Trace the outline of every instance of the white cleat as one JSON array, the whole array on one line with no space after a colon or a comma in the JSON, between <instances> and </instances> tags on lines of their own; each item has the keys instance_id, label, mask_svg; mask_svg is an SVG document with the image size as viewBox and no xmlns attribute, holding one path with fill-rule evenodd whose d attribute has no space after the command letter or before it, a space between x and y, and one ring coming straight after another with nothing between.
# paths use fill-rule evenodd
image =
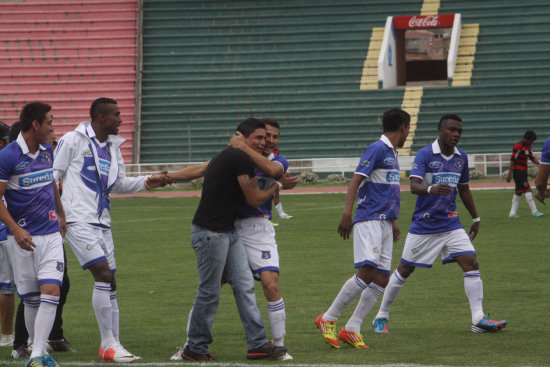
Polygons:
<instances>
[{"instance_id":1,"label":"white cleat","mask_svg":"<svg viewBox=\"0 0 550 367\"><path fill-rule=\"evenodd\" d=\"M170 357L170 360L177 361L181 361L182 359L182 355L185 347L178 347L177 346L178 350L175 354Z\"/></svg>"},{"instance_id":2,"label":"white cleat","mask_svg":"<svg viewBox=\"0 0 550 367\"><path fill-rule=\"evenodd\" d=\"M284 212L281 216L280 214L280 218L283 219L291 219L294 217L285 213Z\"/></svg>"},{"instance_id":3,"label":"white cleat","mask_svg":"<svg viewBox=\"0 0 550 367\"><path fill-rule=\"evenodd\" d=\"M115 343L104 350L101 346L99 350L99 355L102 360L108 361L112 361L118 363L131 363L137 360L141 359L141 357L136 356L129 352L119 343Z\"/></svg>"},{"instance_id":4,"label":"white cleat","mask_svg":"<svg viewBox=\"0 0 550 367\"><path fill-rule=\"evenodd\" d=\"M277 360L282 361L284 361L293 360L293 358L290 354L286 353L285 354L277 358Z\"/></svg>"}]
</instances>

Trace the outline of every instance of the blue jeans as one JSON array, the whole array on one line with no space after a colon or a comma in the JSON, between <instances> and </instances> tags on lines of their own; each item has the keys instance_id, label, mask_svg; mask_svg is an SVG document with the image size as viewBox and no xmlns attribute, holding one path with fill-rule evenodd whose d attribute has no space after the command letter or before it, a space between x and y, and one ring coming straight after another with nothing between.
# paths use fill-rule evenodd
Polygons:
<instances>
[{"instance_id":1,"label":"blue jeans","mask_svg":"<svg viewBox=\"0 0 550 367\"><path fill-rule=\"evenodd\" d=\"M256 348L267 342L266 331L256 301L253 276L248 264L247 256L243 246L235 231L229 232L214 232L193 224L191 238L192 246L196 253L198 272L200 280L189 325L188 338L188 344L191 351L203 354L209 353L209 345L212 341L211 329L218 307L221 289L222 275L232 287L237 306L246 336L248 349Z\"/></svg>"}]
</instances>

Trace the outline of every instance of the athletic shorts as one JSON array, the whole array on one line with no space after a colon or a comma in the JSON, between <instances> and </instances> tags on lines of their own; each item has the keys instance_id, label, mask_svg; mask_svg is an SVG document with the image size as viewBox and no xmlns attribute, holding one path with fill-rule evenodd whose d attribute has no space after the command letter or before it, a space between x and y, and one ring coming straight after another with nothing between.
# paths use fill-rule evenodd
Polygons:
<instances>
[{"instance_id":1,"label":"athletic shorts","mask_svg":"<svg viewBox=\"0 0 550 367\"><path fill-rule=\"evenodd\" d=\"M7 295L16 293L16 289L11 264L8 258L8 255L6 241L2 241L0 244L0 294L4 294Z\"/></svg>"},{"instance_id":2,"label":"athletic shorts","mask_svg":"<svg viewBox=\"0 0 550 367\"><path fill-rule=\"evenodd\" d=\"M237 233L244 246L248 259L249 265L254 275L255 279L259 279L259 275L264 271L272 271L279 272L279 258L274 229L268 218L258 217L253 217L235 221L235 225Z\"/></svg>"},{"instance_id":3,"label":"athletic shorts","mask_svg":"<svg viewBox=\"0 0 550 367\"><path fill-rule=\"evenodd\" d=\"M79 262L81 266L84 270L97 263L106 260L112 273L116 273L116 265L113 238L110 228L104 228L86 223L75 222L67 225L67 232L65 238Z\"/></svg>"},{"instance_id":4,"label":"athletic shorts","mask_svg":"<svg viewBox=\"0 0 550 367\"><path fill-rule=\"evenodd\" d=\"M33 251L28 251L21 248L15 240L14 236L9 235L6 243L10 262L11 262L16 286L20 297L23 299L27 297L40 295L40 286L44 284L53 284L62 285L64 266L63 245L62 238L59 232L43 235L33 235L32 240L36 247Z\"/></svg>"},{"instance_id":5,"label":"athletic shorts","mask_svg":"<svg viewBox=\"0 0 550 367\"><path fill-rule=\"evenodd\" d=\"M403 252L401 262L405 264L417 267L431 268L438 255L441 254L441 258L442 264L456 262L456 257L469 254L475 254L475 250L464 228L454 230L440 233L423 235L408 233L405 243Z\"/></svg>"},{"instance_id":6,"label":"athletic shorts","mask_svg":"<svg viewBox=\"0 0 550 367\"><path fill-rule=\"evenodd\" d=\"M357 268L367 265L374 267L379 273L386 274L390 273L393 245L393 230L391 220L370 220L355 223L353 227L354 267Z\"/></svg>"},{"instance_id":7,"label":"athletic shorts","mask_svg":"<svg viewBox=\"0 0 550 367\"><path fill-rule=\"evenodd\" d=\"M526 192L531 190L530 185L528 179L528 174L526 170L522 170L514 169L513 172L513 177L515 184L515 194L520 195Z\"/></svg>"}]
</instances>

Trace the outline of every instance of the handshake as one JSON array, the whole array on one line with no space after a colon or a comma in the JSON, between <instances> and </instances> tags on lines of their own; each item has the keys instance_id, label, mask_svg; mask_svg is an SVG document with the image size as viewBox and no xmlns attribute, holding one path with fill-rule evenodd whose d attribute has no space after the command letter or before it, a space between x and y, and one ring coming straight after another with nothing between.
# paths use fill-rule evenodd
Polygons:
<instances>
[{"instance_id":1,"label":"handshake","mask_svg":"<svg viewBox=\"0 0 550 367\"><path fill-rule=\"evenodd\" d=\"M157 173L150 176L145 180L145 186L147 190L151 190L159 187L163 187L169 184L176 182L176 180L172 177L171 177L167 171L163 171L158 173Z\"/></svg>"},{"instance_id":2,"label":"handshake","mask_svg":"<svg viewBox=\"0 0 550 367\"><path fill-rule=\"evenodd\" d=\"M171 184L177 181L184 181L196 179L204 176L205 171L207 166L209 162L204 162L204 163L196 165L189 166L177 171L170 172L164 171L154 174L148 177L145 182L145 186L147 190L151 190L155 188L162 187L166 186L167 184Z\"/></svg>"}]
</instances>

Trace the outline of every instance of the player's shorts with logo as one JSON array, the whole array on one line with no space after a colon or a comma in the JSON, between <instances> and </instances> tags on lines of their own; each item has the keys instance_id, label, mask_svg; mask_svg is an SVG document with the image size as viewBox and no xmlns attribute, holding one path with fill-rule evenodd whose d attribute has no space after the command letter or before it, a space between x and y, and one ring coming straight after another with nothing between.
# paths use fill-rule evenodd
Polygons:
<instances>
[{"instance_id":1,"label":"player's shorts with logo","mask_svg":"<svg viewBox=\"0 0 550 367\"><path fill-rule=\"evenodd\" d=\"M354 266L358 268L362 266L369 265L376 268L378 272L389 275L390 271L393 246L393 230L391 220L369 220L355 223L353 227Z\"/></svg>"},{"instance_id":2,"label":"player's shorts with logo","mask_svg":"<svg viewBox=\"0 0 550 367\"><path fill-rule=\"evenodd\" d=\"M33 251L28 251L21 248L17 243L13 235L9 235L6 243L10 262L11 262L15 281L19 295L23 299L30 296L36 296L40 295L40 285L47 284L53 284L62 285L64 266L63 246L61 234L58 232L42 235L33 235L32 240L36 247Z\"/></svg>"},{"instance_id":3,"label":"player's shorts with logo","mask_svg":"<svg viewBox=\"0 0 550 367\"><path fill-rule=\"evenodd\" d=\"M0 294L15 294L16 290L11 264L8 259L7 246L6 244L7 240L0 242Z\"/></svg>"},{"instance_id":4,"label":"player's shorts with logo","mask_svg":"<svg viewBox=\"0 0 550 367\"><path fill-rule=\"evenodd\" d=\"M76 222L78 223L71 223L67 225L67 232L65 238L79 262L82 268L86 269L95 264L106 260L112 273L116 272L116 266L114 246L111 229L84 223Z\"/></svg>"},{"instance_id":5,"label":"player's shorts with logo","mask_svg":"<svg viewBox=\"0 0 550 367\"><path fill-rule=\"evenodd\" d=\"M275 232L268 218L258 217L250 217L252 218L240 219L235 222L237 233L243 244L247 254L249 265L254 274L255 279L259 279L259 274L264 271L274 271L279 272L279 258L277 246L275 239Z\"/></svg>"},{"instance_id":6,"label":"player's shorts with logo","mask_svg":"<svg viewBox=\"0 0 550 367\"><path fill-rule=\"evenodd\" d=\"M455 262L457 256L469 254L475 254L475 249L467 234L463 228L432 234L416 234L408 233L405 243L403 252L401 262L405 264L420 267L431 268L438 255L441 255L441 260L443 264Z\"/></svg>"}]
</instances>

